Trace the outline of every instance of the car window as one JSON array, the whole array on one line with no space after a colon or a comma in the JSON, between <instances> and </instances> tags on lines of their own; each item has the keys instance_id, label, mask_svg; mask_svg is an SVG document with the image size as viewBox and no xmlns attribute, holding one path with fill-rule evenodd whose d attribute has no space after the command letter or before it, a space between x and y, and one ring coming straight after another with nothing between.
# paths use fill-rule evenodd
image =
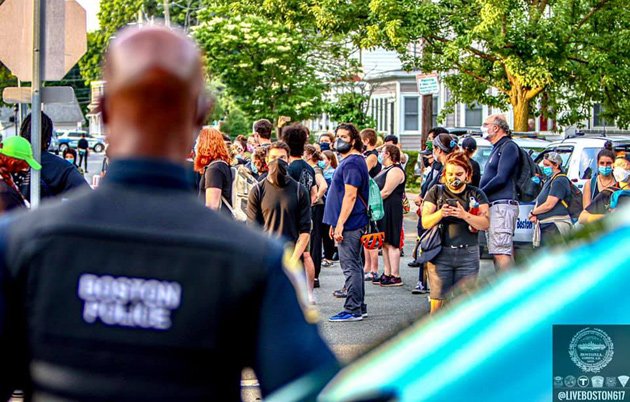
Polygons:
<instances>
[{"instance_id":1,"label":"car window","mask_svg":"<svg viewBox=\"0 0 630 402\"><path fill-rule=\"evenodd\" d=\"M562 167L565 172L569 164L569 160L573 151L573 147L562 147L564 148L546 149L542 152L535 158L535 162L542 167L542 161L545 155L551 152L559 153L562 159Z\"/></svg>"},{"instance_id":2,"label":"car window","mask_svg":"<svg viewBox=\"0 0 630 402\"><path fill-rule=\"evenodd\" d=\"M485 169L485 166L489 158L492 151L492 147L484 146L479 146L474 156L473 157L474 160L478 162L480 166L481 173L482 175Z\"/></svg>"},{"instance_id":3,"label":"car window","mask_svg":"<svg viewBox=\"0 0 630 402\"><path fill-rule=\"evenodd\" d=\"M593 173L597 171L597 155L601 150L603 148L584 148L580 156L579 169L579 178L583 180L590 179Z\"/></svg>"}]
</instances>

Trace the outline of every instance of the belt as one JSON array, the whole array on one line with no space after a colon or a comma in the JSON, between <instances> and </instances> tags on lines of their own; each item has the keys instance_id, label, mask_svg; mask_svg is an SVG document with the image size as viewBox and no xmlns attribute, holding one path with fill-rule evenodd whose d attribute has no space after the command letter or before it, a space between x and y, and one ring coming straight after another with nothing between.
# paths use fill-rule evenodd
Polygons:
<instances>
[{"instance_id":1,"label":"belt","mask_svg":"<svg viewBox=\"0 0 630 402\"><path fill-rule=\"evenodd\" d=\"M498 200L493 202L492 203L491 201L490 206L499 205L510 205L519 206L519 205L518 201L512 200Z\"/></svg>"}]
</instances>

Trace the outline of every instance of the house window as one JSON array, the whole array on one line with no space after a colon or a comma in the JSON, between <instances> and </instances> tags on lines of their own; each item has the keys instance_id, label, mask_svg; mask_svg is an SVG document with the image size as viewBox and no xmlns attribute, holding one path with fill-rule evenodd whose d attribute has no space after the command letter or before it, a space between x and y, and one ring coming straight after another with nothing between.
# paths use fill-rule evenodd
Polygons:
<instances>
[{"instance_id":1,"label":"house window","mask_svg":"<svg viewBox=\"0 0 630 402\"><path fill-rule=\"evenodd\" d=\"M465 105L465 127L480 127L482 124L482 109L481 105L475 104L471 106Z\"/></svg>"},{"instance_id":2,"label":"house window","mask_svg":"<svg viewBox=\"0 0 630 402\"><path fill-rule=\"evenodd\" d=\"M432 105L432 127L436 127L438 126L437 122L438 112L438 96L433 96Z\"/></svg>"},{"instance_id":3,"label":"house window","mask_svg":"<svg viewBox=\"0 0 630 402\"><path fill-rule=\"evenodd\" d=\"M415 131L419 130L419 97L405 97L404 100L404 131Z\"/></svg>"},{"instance_id":4,"label":"house window","mask_svg":"<svg viewBox=\"0 0 630 402\"><path fill-rule=\"evenodd\" d=\"M601 104L598 103L594 105L593 110L593 126L596 127L603 127L607 125L607 122L601 117L601 113L605 110Z\"/></svg>"}]
</instances>

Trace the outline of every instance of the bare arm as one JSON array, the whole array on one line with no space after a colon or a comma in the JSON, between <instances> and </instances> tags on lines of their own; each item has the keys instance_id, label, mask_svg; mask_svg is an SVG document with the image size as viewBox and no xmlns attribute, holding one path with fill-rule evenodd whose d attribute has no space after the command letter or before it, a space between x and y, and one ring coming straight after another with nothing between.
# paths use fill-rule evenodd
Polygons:
<instances>
[{"instance_id":1,"label":"bare arm","mask_svg":"<svg viewBox=\"0 0 630 402\"><path fill-rule=\"evenodd\" d=\"M375 167L377 165L378 161L378 159L376 155L369 155L366 159L367 167L368 171Z\"/></svg>"},{"instance_id":2,"label":"bare arm","mask_svg":"<svg viewBox=\"0 0 630 402\"><path fill-rule=\"evenodd\" d=\"M301 233L295 245L294 250L292 255L292 259L295 261L299 261L300 258L305 251L310 239L310 234L308 233Z\"/></svg>"},{"instance_id":3,"label":"bare arm","mask_svg":"<svg viewBox=\"0 0 630 402\"><path fill-rule=\"evenodd\" d=\"M554 196L549 195L543 204L536 206L535 207L532 211L532 215L537 215L548 212L549 211L555 207L559 200L559 198Z\"/></svg>"},{"instance_id":4,"label":"bare arm","mask_svg":"<svg viewBox=\"0 0 630 402\"><path fill-rule=\"evenodd\" d=\"M451 217L452 216L463 220L475 229L484 231L488 229L489 225L489 208L488 204L483 204L479 206L480 215L474 215L468 212L464 209L460 203L457 203L457 207L453 207L447 206Z\"/></svg>"},{"instance_id":5,"label":"bare arm","mask_svg":"<svg viewBox=\"0 0 630 402\"><path fill-rule=\"evenodd\" d=\"M591 196L592 192L591 185L591 180L587 180L584 185L583 190L582 199L583 197L583 208L586 208L591 202Z\"/></svg>"},{"instance_id":6,"label":"bare arm","mask_svg":"<svg viewBox=\"0 0 630 402\"><path fill-rule=\"evenodd\" d=\"M603 214L593 214L585 210L583 210L580 214L578 221L581 224L586 224L594 222L599 220L605 217L605 215Z\"/></svg>"},{"instance_id":7,"label":"bare arm","mask_svg":"<svg viewBox=\"0 0 630 402\"><path fill-rule=\"evenodd\" d=\"M220 206L222 190L219 188L211 188L206 189L205 203L206 207L214 210L218 210Z\"/></svg>"},{"instance_id":8,"label":"bare arm","mask_svg":"<svg viewBox=\"0 0 630 402\"><path fill-rule=\"evenodd\" d=\"M322 174L316 174L316 178L317 188L316 198L315 202L316 202L321 199L322 199L328 188L327 182L326 181Z\"/></svg>"},{"instance_id":9,"label":"bare arm","mask_svg":"<svg viewBox=\"0 0 630 402\"><path fill-rule=\"evenodd\" d=\"M394 169L388 173L386 179L385 184L381 192L381 197L384 199L388 198L398 185L400 185L405 179L403 171L400 169Z\"/></svg>"},{"instance_id":10,"label":"bare arm","mask_svg":"<svg viewBox=\"0 0 630 402\"><path fill-rule=\"evenodd\" d=\"M441 221L444 215L444 211L447 206L446 203L442 209L438 210L436 205L428 201L424 201L422 209L422 225L424 229L430 229Z\"/></svg>"}]
</instances>

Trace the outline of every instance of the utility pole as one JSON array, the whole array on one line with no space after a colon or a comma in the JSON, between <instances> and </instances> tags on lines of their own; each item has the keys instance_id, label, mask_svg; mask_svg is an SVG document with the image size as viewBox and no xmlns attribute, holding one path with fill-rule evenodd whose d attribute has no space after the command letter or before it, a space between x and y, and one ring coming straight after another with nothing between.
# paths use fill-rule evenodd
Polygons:
<instances>
[{"instance_id":1,"label":"utility pole","mask_svg":"<svg viewBox=\"0 0 630 402\"><path fill-rule=\"evenodd\" d=\"M165 23L167 27L170 27L171 23L170 18L170 9L169 0L163 0L164 14Z\"/></svg>"},{"instance_id":2,"label":"utility pole","mask_svg":"<svg viewBox=\"0 0 630 402\"><path fill-rule=\"evenodd\" d=\"M33 10L34 14L33 33L33 72L32 76L31 133L31 143L35 160L41 162L41 46L42 42L41 38L42 22L42 0L32 0L34 5ZM31 169L30 194L31 209L35 209L39 206L40 196L40 170Z\"/></svg>"}]
</instances>

